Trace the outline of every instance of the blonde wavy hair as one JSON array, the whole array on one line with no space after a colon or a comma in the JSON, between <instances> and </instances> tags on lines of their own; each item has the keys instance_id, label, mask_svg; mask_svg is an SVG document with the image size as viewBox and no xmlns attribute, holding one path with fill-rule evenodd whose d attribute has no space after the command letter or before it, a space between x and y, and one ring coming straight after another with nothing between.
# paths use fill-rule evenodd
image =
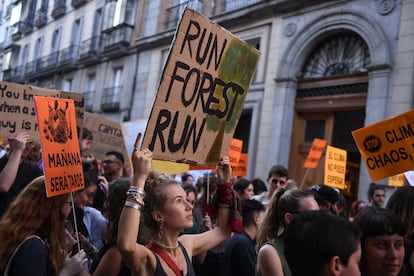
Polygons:
<instances>
[{"instance_id":1,"label":"blonde wavy hair","mask_svg":"<svg viewBox=\"0 0 414 276\"><path fill-rule=\"evenodd\" d=\"M164 204L167 200L168 196L166 192L166 187L172 185L181 185L177 181L173 180L171 176L167 174L156 171L151 171L148 176L146 180L144 191L145 191L144 206L141 212L142 213L139 233L138 238L139 242L143 244L147 244L159 230L158 223L154 219L152 215L153 211L158 210L164 210Z\"/></svg>"}]
</instances>

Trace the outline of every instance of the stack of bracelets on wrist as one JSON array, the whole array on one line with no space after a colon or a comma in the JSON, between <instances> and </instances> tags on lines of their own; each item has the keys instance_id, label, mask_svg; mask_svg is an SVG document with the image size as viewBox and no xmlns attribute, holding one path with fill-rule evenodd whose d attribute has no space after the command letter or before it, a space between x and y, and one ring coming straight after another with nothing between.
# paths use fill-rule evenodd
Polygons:
<instances>
[{"instance_id":1,"label":"stack of bracelets on wrist","mask_svg":"<svg viewBox=\"0 0 414 276\"><path fill-rule=\"evenodd\" d=\"M126 201L124 206L133 208L137 210L141 210L141 208L145 205L143 200L145 196L143 189L135 186L132 186L128 189L127 194L127 201Z\"/></svg>"}]
</instances>

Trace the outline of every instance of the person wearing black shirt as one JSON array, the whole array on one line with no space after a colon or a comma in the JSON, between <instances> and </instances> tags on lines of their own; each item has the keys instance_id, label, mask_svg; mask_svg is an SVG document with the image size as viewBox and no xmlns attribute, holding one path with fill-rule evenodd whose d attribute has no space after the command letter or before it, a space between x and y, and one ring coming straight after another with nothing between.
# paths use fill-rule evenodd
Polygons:
<instances>
[{"instance_id":1,"label":"person wearing black shirt","mask_svg":"<svg viewBox=\"0 0 414 276\"><path fill-rule=\"evenodd\" d=\"M257 254L256 247L254 239L255 239L259 223L265 211L265 208L263 204L256 200L248 199L242 201L243 225L243 232L234 234L227 243L220 268L219 276L227 276L231 275L244 276L256 275Z\"/></svg>"}]
</instances>

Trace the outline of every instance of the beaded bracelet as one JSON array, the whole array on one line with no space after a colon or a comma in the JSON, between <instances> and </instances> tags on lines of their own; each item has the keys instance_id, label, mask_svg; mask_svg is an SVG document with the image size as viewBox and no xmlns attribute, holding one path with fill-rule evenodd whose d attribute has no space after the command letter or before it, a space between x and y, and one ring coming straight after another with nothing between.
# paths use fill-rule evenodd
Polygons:
<instances>
[{"instance_id":1,"label":"beaded bracelet","mask_svg":"<svg viewBox=\"0 0 414 276\"><path fill-rule=\"evenodd\" d=\"M143 202L144 197L144 193L143 192L136 189L130 190L132 189L129 189L126 194L127 194L127 199L130 199L136 202L140 205L143 206L144 204L144 200Z\"/></svg>"},{"instance_id":2,"label":"beaded bracelet","mask_svg":"<svg viewBox=\"0 0 414 276\"><path fill-rule=\"evenodd\" d=\"M127 199L130 199L134 201L140 205L140 206L144 206L145 204L142 198L137 196L138 195L131 194L127 194Z\"/></svg>"},{"instance_id":3,"label":"beaded bracelet","mask_svg":"<svg viewBox=\"0 0 414 276\"><path fill-rule=\"evenodd\" d=\"M130 188L129 188L127 193L131 193L138 194L143 197L145 197L145 193L143 189L139 187L134 186L130 186Z\"/></svg>"}]
</instances>

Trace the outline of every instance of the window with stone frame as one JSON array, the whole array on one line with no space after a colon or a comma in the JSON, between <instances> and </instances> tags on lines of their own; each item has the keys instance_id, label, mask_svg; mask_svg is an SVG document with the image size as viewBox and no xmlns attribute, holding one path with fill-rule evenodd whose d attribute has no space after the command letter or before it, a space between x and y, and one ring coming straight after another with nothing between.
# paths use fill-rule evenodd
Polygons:
<instances>
[{"instance_id":1,"label":"window with stone frame","mask_svg":"<svg viewBox=\"0 0 414 276\"><path fill-rule=\"evenodd\" d=\"M342 34L333 36L321 42L310 55L306 61L301 74L301 79L317 78L321 78L354 74L368 71L366 69L370 62L370 55L368 47L361 37L353 33L344 33Z\"/></svg>"}]
</instances>

